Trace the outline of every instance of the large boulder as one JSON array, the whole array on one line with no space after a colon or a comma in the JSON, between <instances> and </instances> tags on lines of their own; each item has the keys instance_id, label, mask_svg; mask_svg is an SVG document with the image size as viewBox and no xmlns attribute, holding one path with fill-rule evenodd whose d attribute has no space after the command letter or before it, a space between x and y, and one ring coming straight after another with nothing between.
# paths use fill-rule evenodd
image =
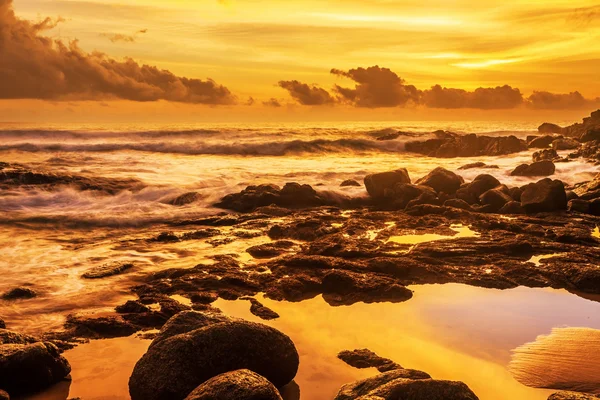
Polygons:
<instances>
[{"instance_id":1,"label":"large boulder","mask_svg":"<svg viewBox=\"0 0 600 400\"><path fill-rule=\"evenodd\" d=\"M549 176L554 174L556 169L555 164L551 161L546 160L544 161L539 161L532 164L524 164L520 165L511 172L511 176Z\"/></svg>"},{"instance_id":2,"label":"large boulder","mask_svg":"<svg viewBox=\"0 0 600 400\"><path fill-rule=\"evenodd\" d=\"M193 392L188 395L184 400L282 400L281 396L273 384L263 377L247 369L234 371L225 373L212 378L196 388Z\"/></svg>"},{"instance_id":3,"label":"large boulder","mask_svg":"<svg viewBox=\"0 0 600 400\"><path fill-rule=\"evenodd\" d=\"M10 400L10 397L8 393L3 390L0 389L0 400Z\"/></svg>"},{"instance_id":4,"label":"large boulder","mask_svg":"<svg viewBox=\"0 0 600 400\"><path fill-rule=\"evenodd\" d=\"M370 196L376 199L381 199L393 194L394 189L397 184L410 184L411 182L408 172L405 168L397 170L367 175L364 180L365 187Z\"/></svg>"},{"instance_id":5,"label":"large boulder","mask_svg":"<svg viewBox=\"0 0 600 400\"><path fill-rule=\"evenodd\" d=\"M580 136L579 141L583 143L594 141L600 141L600 129L590 129Z\"/></svg>"},{"instance_id":6,"label":"large boulder","mask_svg":"<svg viewBox=\"0 0 600 400\"><path fill-rule=\"evenodd\" d=\"M464 183L464 179L460 176L442 167L438 167L416 182L419 185L428 186L432 188L437 192L443 192L449 194L454 194L460 187Z\"/></svg>"},{"instance_id":7,"label":"large boulder","mask_svg":"<svg viewBox=\"0 0 600 400\"><path fill-rule=\"evenodd\" d=\"M557 137L550 135L546 135L544 136L536 137L528 143L528 147L531 148L548 148Z\"/></svg>"},{"instance_id":8,"label":"large boulder","mask_svg":"<svg viewBox=\"0 0 600 400\"><path fill-rule=\"evenodd\" d=\"M390 201L392 207L398 209L403 209L407 207L411 201L421 198L427 197L428 198L437 198L437 193L431 187L422 185L417 185L406 183L402 183L396 185L393 189L393 196Z\"/></svg>"},{"instance_id":9,"label":"large boulder","mask_svg":"<svg viewBox=\"0 0 600 400\"><path fill-rule=\"evenodd\" d=\"M523 191L521 195L521 204L527 213L546 212L550 212L564 210L567 208L567 198L565 189L562 181L546 178L534 183L529 184L523 187Z\"/></svg>"},{"instance_id":10,"label":"large boulder","mask_svg":"<svg viewBox=\"0 0 600 400\"><path fill-rule=\"evenodd\" d=\"M547 160L551 161L556 159L559 158L558 154L555 149L544 149L533 153L532 157L534 162L538 162L542 161Z\"/></svg>"},{"instance_id":11,"label":"large boulder","mask_svg":"<svg viewBox=\"0 0 600 400\"><path fill-rule=\"evenodd\" d=\"M194 311L181 311L169 319L162 327L150 346L153 346L160 342L173 336L188 332L218 323L233 321L233 319L222 314L217 313Z\"/></svg>"},{"instance_id":12,"label":"large boulder","mask_svg":"<svg viewBox=\"0 0 600 400\"><path fill-rule=\"evenodd\" d=\"M508 195L501 190L499 188L489 190L481 195L479 200L482 205L488 205L492 211L497 212L504 207L504 205L514 200Z\"/></svg>"},{"instance_id":13,"label":"large boulder","mask_svg":"<svg viewBox=\"0 0 600 400\"><path fill-rule=\"evenodd\" d=\"M545 122L538 127L538 132L544 134L558 134L562 133L563 128L556 124Z\"/></svg>"},{"instance_id":14,"label":"large boulder","mask_svg":"<svg viewBox=\"0 0 600 400\"><path fill-rule=\"evenodd\" d=\"M38 342L29 344L0 344L0 388L6 391L12 396L36 392L46 388L62 380L69 375L71 369L67 360L59 354L58 347L48 342Z\"/></svg>"},{"instance_id":15,"label":"large boulder","mask_svg":"<svg viewBox=\"0 0 600 400\"><path fill-rule=\"evenodd\" d=\"M575 392L571 392L563 391L565 392L560 392L552 394L547 400L596 400L600 398L600 395L588 394Z\"/></svg>"},{"instance_id":16,"label":"large boulder","mask_svg":"<svg viewBox=\"0 0 600 400\"><path fill-rule=\"evenodd\" d=\"M473 181L467 184L463 184L460 188L456 193L456 197L470 204L474 204L478 203L480 196L484 193L501 185L500 181L493 176L488 174L481 174L476 177Z\"/></svg>"},{"instance_id":17,"label":"large boulder","mask_svg":"<svg viewBox=\"0 0 600 400\"><path fill-rule=\"evenodd\" d=\"M137 363L130 378L129 387L132 400L166 400L184 398L201 384L220 374L241 369L248 369L265 377L277 387L282 387L291 381L296 374L299 363L298 353L290 338L276 329L260 324L243 321L229 321L211 325L165 339L150 347L148 351Z\"/></svg>"},{"instance_id":18,"label":"large boulder","mask_svg":"<svg viewBox=\"0 0 600 400\"><path fill-rule=\"evenodd\" d=\"M561 138L563 139L558 139L552 142L552 148L559 151L562 150L572 150L577 149L579 148L581 144L577 141L573 139L569 138Z\"/></svg>"}]
</instances>

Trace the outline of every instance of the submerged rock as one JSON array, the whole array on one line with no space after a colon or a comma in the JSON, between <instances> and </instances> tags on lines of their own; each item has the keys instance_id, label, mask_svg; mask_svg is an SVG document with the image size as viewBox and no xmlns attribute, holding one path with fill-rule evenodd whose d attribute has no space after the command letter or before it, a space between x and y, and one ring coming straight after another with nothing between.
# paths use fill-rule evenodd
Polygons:
<instances>
[{"instance_id":1,"label":"submerged rock","mask_svg":"<svg viewBox=\"0 0 600 400\"><path fill-rule=\"evenodd\" d=\"M539 161L529 165L525 164L520 165L511 172L511 176L549 176L554 174L556 169L554 163L551 161L546 160L542 161Z\"/></svg>"},{"instance_id":2,"label":"submerged rock","mask_svg":"<svg viewBox=\"0 0 600 400\"><path fill-rule=\"evenodd\" d=\"M260 324L243 321L230 321L211 325L165 339L151 346L148 351L137 363L130 378L129 385L132 400L167 400L175 398L184 398L196 388L208 380L220 374L240 369L248 369L265 377L277 387L281 387L290 382L296 374L299 363L299 357L294 345L290 338L276 329Z\"/></svg>"},{"instance_id":3,"label":"submerged rock","mask_svg":"<svg viewBox=\"0 0 600 400\"><path fill-rule=\"evenodd\" d=\"M69 374L71 369L67 360L59 354L58 348L49 342L39 342L30 344L6 344L0 345L0 387L13 396L31 393L44 389L62 380Z\"/></svg>"},{"instance_id":4,"label":"submerged rock","mask_svg":"<svg viewBox=\"0 0 600 400\"><path fill-rule=\"evenodd\" d=\"M18 300L29 299L37 297L37 293L33 289L25 287L19 287L10 290L2 295L2 299L10 301L14 300Z\"/></svg>"},{"instance_id":5,"label":"submerged rock","mask_svg":"<svg viewBox=\"0 0 600 400\"><path fill-rule=\"evenodd\" d=\"M474 162L476 163L472 163L464 165L458 168L458 170L465 170L478 168L489 169L499 169L499 165L488 165L482 162Z\"/></svg>"},{"instance_id":6,"label":"submerged rock","mask_svg":"<svg viewBox=\"0 0 600 400\"><path fill-rule=\"evenodd\" d=\"M563 182L546 178L535 183L529 184L523 187L523 191L521 197L521 204L527 213L550 212L564 210L567 208L567 198Z\"/></svg>"},{"instance_id":7,"label":"submerged rock","mask_svg":"<svg viewBox=\"0 0 600 400\"><path fill-rule=\"evenodd\" d=\"M134 267L133 263L116 263L111 263L97 267L92 268L83 274L82 277L88 279L99 279L120 274Z\"/></svg>"},{"instance_id":8,"label":"submerged rock","mask_svg":"<svg viewBox=\"0 0 600 400\"><path fill-rule=\"evenodd\" d=\"M168 204L175 206L182 206L190 204L195 202L201 199L202 197L199 193L195 192L189 192L181 195L177 197L167 201Z\"/></svg>"},{"instance_id":9,"label":"submerged rock","mask_svg":"<svg viewBox=\"0 0 600 400\"><path fill-rule=\"evenodd\" d=\"M411 180L406 169L402 168L394 171L392 171L367 175L364 180L365 187L370 196L376 199L382 199L388 197L394 193L394 189L397 184L410 184Z\"/></svg>"},{"instance_id":10,"label":"submerged rock","mask_svg":"<svg viewBox=\"0 0 600 400\"><path fill-rule=\"evenodd\" d=\"M155 345L160 342L173 336L185 333L219 323L234 321L233 319L222 314L217 313L193 311L182 311L169 319L164 325L151 344L151 346Z\"/></svg>"},{"instance_id":11,"label":"submerged rock","mask_svg":"<svg viewBox=\"0 0 600 400\"><path fill-rule=\"evenodd\" d=\"M111 338L128 336L133 334L139 329L129 322L124 320L121 316L93 317L84 315L80 316L69 315L65 324L65 328L69 330L71 335L75 337L88 338Z\"/></svg>"},{"instance_id":12,"label":"submerged rock","mask_svg":"<svg viewBox=\"0 0 600 400\"><path fill-rule=\"evenodd\" d=\"M273 384L263 377L247 369L234 371L225 373L212 378L201 385L186 397L185 400L282 400L278 391Z\"/></svg>"},{"instance_id":13,"label":"submerged rock","mask_svg":"<svg viewBox=\"0 0 600 400\"><path fill-rule=\"evenodd\" d=\"M250 310L252 314L259 317L264 320L271 320L276 319L280 317L276 312L265 306L257 300L253 298L242 298L242 299L250 301L251 305Z\"/></svg>"},{"instance_id":14,"label":"submerged rock","mask_svg":"<svg viewBox=\"0 0 600 400\"><path fill-rule=\"evenodd\" d=\"M338 353L338 358L353 367L361 369L375 367L380 372L385 372L393 370L402 369L400 365L389 359L378 356L377 354L367 349L357 349L359 350L348 351L348 350Z\"/></svg>"},{"instance_id":15,"label":"submerged rock","mask_svg":"<svg viewBox=\"0 0 600 400\"><path fill-rule=\"evenodd\" d=\"M296 245L294 242L286 240L281 240L267 243L250 247L245 251L255 258L273 258L289 252L290 249Z\"/></svg>"},{"instance_id":16,"label":"submerged rock","mask_svg":"<svg viewBox=\"0 0 600 400\"><path fill-rule=\"evenodd\" d=\"M370 274L367 276L354 272L338 270L333 270L325 274L322 281L322 290L325 301L332 305L347 305L359 302L371 303L374 302L400 302L405 301L411 298L413 294L411 290L400 284L392 278L381 275Z\"/></svg>"},{"instance_id":17,"label":"submerged rock","mask_svg":"<svg viewBox=\"0 0 600 400\"><path fill-rule=\"evenodd\" d=\"M554 133L558 134L562 133L563 128L556 124L545 122L538 127L538 132L541 133Z\"/></svg>"},{"instance_id":18,"label":"submerged rock","mask_svg":"<svg viewBox=\"0 0 600 400\"><path fill-rule=\"evenodd\" d=\"M340 185L340 187L360 187L361 185L360 183L355 180L351 179L343 181Z\"/></svg>"},{"instance_id":19,"label":"submerged rock","mask_svg":"<svg viewBox=\"0 0 600 400\"><path fill-rule=\"evenodd\" d=\"M449 194L454 194L460 187L464 183L464 179L460 176L442 167L438 167L416 182L419 185L428 186L432 188L437 192L441 192Z\"/></svg>"}]
</instances>

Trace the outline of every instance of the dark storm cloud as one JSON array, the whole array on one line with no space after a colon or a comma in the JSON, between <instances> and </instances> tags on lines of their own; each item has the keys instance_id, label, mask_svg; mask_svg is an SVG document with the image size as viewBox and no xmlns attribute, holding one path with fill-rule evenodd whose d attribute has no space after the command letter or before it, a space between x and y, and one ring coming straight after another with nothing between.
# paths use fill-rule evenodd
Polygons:
<instances>
[{"instance_id":1,"label":"dark storm cloud","mask_svg":"<svg viewBox=\"0 0 600 400\"><path fill-rule=\"evenodd\" d=\"M214 104L231 104L236 100L227 88L209 79L203 80L179 77L170 72L153 66L141 65L131 59L117 61L100 52L87 53L79 48L77 41L71 41L68 45L41 35L42 31L52 28L58 22L48 19L37 24L17 18L13 12L13 0L0 0L0 98L9 99L29 98L54 100L95 99L117 98L138 101L164 100L191 103Z\"/></svg>"},{"instance_id":2,"label":"dark storm cloud","mask_svg":"<svg viewBox=\"0 0 600 400\"><path fill-rule=\"evenodd\" d=\"M263 104L264 106L277 108L282 107L282 105L279 100L275 99L276 98L272 98L267 101L264 101Z\"/></svg>"},{"instance_id":3,"label":"dark storm cloud","mask_svg":"<svg viewBox=\"0 0 600 400\"><path fill-rule=\"evenodd\" d=\"M467 91L462 89L448 88L436 85L429 90L423 91L421 103L430 108L444 108L449 109L464 108L487 109L507 109L519 107L523 102L523 96L519 89L506 85L493 88L478 88L473 91Z\"/></svg>"},{"instance_id":4,"label":"dark storm cloud","mask_svg":"<svg viewBox=\"0 0 600 400\"><path fill-rule=\"evenodd\" d=\"M281 81L277 84L282 88L288 91L291 96L298 102L303 105L325 105L334 103L335 99L331 96L329 92L319 87L302 83L296 80L290 81Z\"/></svg>"},{"instance_id":5,"label":"dark storm cloud","mask_svg":"<svg viewBox=\"0 0 600 400\"><path fill-rule=\"evenodd\" d=\"M334 90L345 100L359 107L367 107L371 108L384 107L394 107L406 105L408 103L418 103L421 93L414 85L406 85L404 80L387 68L381 68L377 66L366 68L358 68L345 71L334 69L330 70L332 74L348 78L352 80L356 83L355 88L346 88L336 85Z\"/></svg>"}]
</instances>

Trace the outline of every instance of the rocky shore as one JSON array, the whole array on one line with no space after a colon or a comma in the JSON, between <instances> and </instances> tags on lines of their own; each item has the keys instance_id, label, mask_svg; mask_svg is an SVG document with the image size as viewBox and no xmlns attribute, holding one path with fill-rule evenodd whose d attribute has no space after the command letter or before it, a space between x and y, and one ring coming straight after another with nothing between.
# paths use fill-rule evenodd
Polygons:
<instances>
[{"instance_id":1,"label":"rocky shore","mask_svg":"<svg viewBox=\"0 0 600 400\"><path fill-rule=\"evenodd\" d=\"M269 242L246 249L256 263L244 265L238 254L212 256L213 263L202 263L192 268L173 268L152 273L130 290L136 298L118 306L113 313L101 316L69 315L62 331L47 333L38 338L9 331L0 318L0 400L32 393L69 377L70 366L60 353L84 340L126 336L158 328L148 352L139 360L128 383L132 400L281 399L278 389L293 381L299 366L298 351L290 338L274 328L226 316L212 305L218 298L247 300L252 313L266 320L280 317L253 297L262 292L269 299L297 302L320 295L333 307L361 302L402 302L411 300L410 284L459 283L489 288L506 289L519 286L562 288L583 297L600 294L600 231L600 174L592 180L571 185L552 178L556 163L582 158L600 164L600 109L579 124L564 128L546 123L539 127L540 136L527 138L465 136L439 131L434 139L406 144L409 151L436 157L472 157L532 151L532 163L516 166L510 175L536 177L532 183L510 187L486 172L468 182L459 174L439 167L419 179L413 179L407 169L384 171L364 177L365 196L353 197L319 190L301 183L257 185L224 197L215 206L227 211L202 219L176 221L171 230L146 239L151 243L211 240L214 246L252 236L269 238ZM426 372L404 369L396 362L364 349L342 352L338 357L356 368L376 368L381 374L343 386L335 399L425 399L465 400L478 398L464 383L432 379ZM20 166L1 164L0 184L5 191L20 185L75 185L85 190L115 191L140 189L141 182L110 180L92 182L80 177L37 173ZM99 279L127 272L134 265L117 263L88 271L82 278ZM3 301L16 301L37 296L34 290L23 286L2 294ZM592 395L559 392L548 399L592 399ZM495 168L479 162L460 169ZM189 305L173 299L175 295L191 300ZM562 159L556 151L573 151ZM356 186L362 183L345 181L342 186ZM439 241L427 240L427 235L439 235ZM461 228L467 234L456 238ZM176 207L187 199L171 203Z\"/></svg>"}]
</instances>

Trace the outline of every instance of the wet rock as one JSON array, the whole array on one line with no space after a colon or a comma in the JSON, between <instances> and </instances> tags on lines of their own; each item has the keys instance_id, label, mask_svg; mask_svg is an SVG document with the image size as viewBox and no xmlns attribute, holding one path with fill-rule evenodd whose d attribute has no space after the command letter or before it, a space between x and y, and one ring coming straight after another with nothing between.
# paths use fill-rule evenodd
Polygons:
<instances>
[{"instance_id":1,"label":"wet rock","mask_svg":"<svg viewBox=\"0 0 600 400\"><path fill-rule=\"evenodd\" d=\"M559 138L552 135L546 135L544 136L536 137L528 143L528 148L539 148L543 149L547 148L551 145L554 140L558 139Z\"/></svg>"},{"instance_id":2,"label":"wet rock","mask_svg":"<svg viewBox=\"0 0 600 400\"><path fill-rule=\"evenodd\" d=\"M377 354L367 349L357 349L359 350L348 351L348 350L338 353L338 358L351 366L360 369L375 367L380 372L385 372L393 370L402 369L400 365L389 359L378 356Z\"/></svg>"},{"instance_id":3,"label":"wet rock","mask_svg":"<svg viewBox=\"0 0 600 400\"><path fill-rule=\"evenodd\" d=\"M0 319L0 329L6 329L6 325L4 320L1 317Z\"/></svg>"},{"instance_id":4,"label":"wet rock","mask_svg":"<svg viewBox=\"0 0 600 400\"><path fill-rule=\"evenodd\" d=\"M499 211L503 206L509 202L513 201L511 197L499 189L492 189L487 191L481 195L479 200L482 205L489 205L493 211Z\"/></svg>"},{"instance_id":5,"label":"wet rock","mask_svg":"<svg viewBox=\"0 0 600 400\"><path fill-rule=\"evenodd\" d=\"M408 184L397 184L393 189L393 194L390 194L389 201L385 204L391 209L404 209L413 201L419 199L415 204L424 204L437 199L437 194L433 189L427 186Z\"/></svg>"},{"instance_id":6,"label":"wet rock","mask_svg":"<svg viewBox=\"0 0 600 400\"><path fill-rule=\"evenodd\" d=\"M578 141L568 138L561 138L563 139L558 139L552 142L552 148L559 151L562 150L571 150L578 149L581 145Z\"/></svg>"},{"instance_id":7,"label":"wet rock","mask_svg":"<svg viewBox=\"0 0 600 400\"><path fill-rule=\"evenodd\" d=\"M590 201L581 199L573 199L568 201L567 207L568 211L581 213L588 214L590 213Z\"/></svg>"},{"instance_id":8,"label":"wet rock","mask_svg":"<svg viewBox=\"0 0 600 400\"><path fill-rule=\"evenodd\" d=\"M443 158L460 157L495 156L510 154L522 151L527 149L526 143L522 140L514 136L502 137L479 136L474 134L465 135L461 135L450 132L440 131L435 132L436 138L423 141L414 141L406 143L406 151L427 155L431 157L439 157Z\"/></svg>"},{"instance_id":9,"label":"wet rock","mask_svg":"<svg viewBox=\"0 0 600 400\"><path fill-rule=\"evenodd\" d=\"M556 169L554 163L546 160L546 161L535 162L532 164L524 164L520 165L511 172L511 176L549 176L554 174Z\"/></svg>"},{"instance_id":10,"label":"wet rock","mask_svg":"<svg viewBox=\"0 0 600 400\"><path fill-rule=\"evenodd\" d=\"M554 134L558 134L562 133L563 128L558 125L551 123L545 122L538 127L538 132L543 134L547 133Z\"/></svg>"},{"instance_id":11,"label":"wet rock","mask_svg":"<svg viewBox=\"0 0 600 400\"><path fill-rule=\"evenodd\" d=\"M437 167L427 175L416 182L419 185L428 186L432 188L437 192L443 192L449 194L454 194L460 187L464 183L464 179L460 176L452 172L441 167Z\"/></svg>"},{"instance_id":12,"label":"wet rock","mask_svg":"<svg viewBox=\"0 0 600 400\"><path fill-rule=\"evenodd\" d=\"M214 302L218 299L218 295L216 293L212 292L198 292L200 293L195 293L190 296L190 300L194 303L201 304L210 304Z\"/></svg>"},{"instance_id":13,"label":"wet rock","mask_svg":"<svg viewBox=\"0 0 600 400\"><path fill-rule=\"evenodd\" d=\"M79 316L69 315L64 327L71 331L71 336L85 338L111 338L129 336L133 334L139 329L119 316L98 317L98 318L83 316Z\"/></svg>"},{"instance_id":14,"label":"wet rock","mask_svg":"<svg viewBox=\"0 0 600 400\"><path fill-rule=\"evenodd\" d=\"M265 306L257 300L253 298L242 298L242 299L250 301L251 305L250 310L252 314L259 317L264 320L271 320L279 318L279 314Z\"/></svg>"},{"instance_id":15,"label":"wet rock","mask_svg":"<svg viewBox=\"0 0 600 400\"><path fill-rule=\"evenodd\" d=\"M401 302L412 298L412 291L397 282L392 278L381 275L370 274L367 276L354 272L338 270L334 270L325 274L322 281L322 286L323 298L331 305L349 305L358 302L372 303L373 302Z\"/></svg>"},{"instance_id":16,"label":"wet rock","mask_svg":"<svg viewBox=\"0 0 600 400\"><path fill-rule=\"evenodd\" d=\"M11 301L18 300L29 299L37 297L37 293L32 289L25 287L20 287L9 290L2 295L3 300Z\"/></svg>"},{"instance_id":17,"label":"wet rock","mask_svg":"<svg viewBox=\"0 0 600 400\"><path fill-rule=\"evenodd\" d=\"M587 394L583 393L573 392L559 392L551 395L547 400L597 400L600 396L600 395Z\"/></svg>"},{"instance_id":18,"label":"wet rock","mask_svg":"<svg viewBox=\"0 0 600 400\"><path fill-rule=\"evenodd\" d=\"M163 326L151 345L152 346L160 342L173 336L189 332L215 324L220 323L233 321L233 319L222 314L209 312L187 311L183 311L170 318L164 326Z\"/></svg>"},{"instance_id":19,"label":"wet rock","mask_svg":"<svg viewBox=\"0 0 600 400\"><path fill-rule=\"evenodd\" d=\"M154 241L164 243L172 243L181 241L181 240L174 232L168 231L170 232L161 232L154 240Z\"/></svg>"},{"instance_id":20,"label":"wet rock","mask_svg":"<svg viewBox=\"0 0 600 400\"><path fill-rule=\"evenodd\" d=\"M141 303L142 302L129 300L124 304L116 307L115 310L119 313L123 314L132 313L144 313L152 311L148 307Z\"/></svg>"},{"instance_id":21,"label":"wet rock","mask_svg":"<svg viewBox=\"0 0 600 400\"><path fill-rule=\"evenodd\" d=\"M30 344L6 344L0 345L0 386L13 396L31 393L44 389L62 380L69 374L71 369L67 360L59 354L58 348L49 342L39 342Z\"/></svg>"},{"instance_id":22,"label":"wet rock","mask_svg":"<svg viewBox=\"0 0 600 400\"><path fill-rule=\"evenodd\" d=\"M564 210L567 208L567 200L564 185L561 181L546 178L535 183L528 184L522 188L523 192L521 196L521 204L527 213L550 212Z\"/></svg>"},{"instance_id":23,"label":"wet rock","mask_svg":"<svg viewBox=\"0 0 600 400\"><path fill-rule=\"evenodd\" d=\"M210 379L201 385L188 395L185 400L282 400L278 390L265 378L247 369L243 369L222 374Z\"/></svg>"},{"instance_id":24,"label":"wet rock","mask_svg":"<svg viewBox=\"0 0 600 400\"><path fill-rule=\"evenodd\" d=\"M182 240L199 240L213 237L221 234L220 230L216 229L199 229L201 230L196 230L189 232L184 233L180 238Z\"/></svg>"},{"instance_id":25,"label":"wet rock","mask_svg":"<svg viewBox=\"0 0 600 400\"><path fill-rule=\"evenodd\" d=\"M0 389L0 400L10 400L10 397L8 393L3 390Z\"/></svg>"},{"instance_id":26,"label":"wet rock","mask_svg":"<svg viewBox=\"0 0 600 400\"><path fill-rule=\"evenodd\" d=\"M102 266L92 268L83 274L82 277L86 279L99 279L120 274L134 267L133 263L110 263Z\"/></svg>"},{"instance_id":27,"label":"wet rock","mask_svg":"<svg viewBox=\"0 0 600 400\"><path fill-rule=\"evenodd\" d=\"M168 201L167 203L172 205L175 206L182 206L190 204L195 202L201 199L202 197L199 193L195 192L188 192Z\"/></svg>"},{"instance_id":28,"label":"wet rock","mask_svg":"<svg viewBox=\"0 0 600 400\"><path fill-rule=\"evenodd\" d=\"M260 324L242 321L230 321L211 325L168 338L151 346L147 353L139 360L134 369L129 382L130 393L132 400L166 400L176 398L184 398L197 387L208 380L220 374L241 369L248 369L263 376L279 388L291 381L296 374L299 363L298 354L292 341L284 334L273 328Z\"/></svg>"},{"instance_id":29,"label":"wet rock","mask_svg":"<svg viewBox=\"0 0 600 400\"><path fill-rule=\"evenodd\" d=\"M518 187L514 187L509 189L509 194L513 200L519 202L521 201L522 189Z\"/></svg>"},{"instance_id":30,"label":"wet rock","mask_svg":"<svg viewBox=\"0 0 600 400\"><path fill-rule=\"evenodd\" d=\"M476 163L472 163L464 165L458 168L458 170L465 170L478 168L487 169L497 169L500 167L497 165L488 165L482 162L474 162Z\"/></svg>"},{"instance_id":31,"label":"wet rock","mask_svg":"<svg viewBox=\"0 0 600 400\"><path fill-rule=\"evenodd\" d=\"M559 157L555 149L551 148L553 149L546 149L535 152L532 156L534 162L538 162L542 161L547 160L551 161L556 159Z\"/></svg>"},{"instance_id":32,"label":"wet rock","mask_svg":"<svg viewBox=\"0 0 600 400\"><path fill-rule=\"evenodd\" d=\"M376 389L396 380L430 380L431 378L429 374L420 371L408 369L399 369L383 373L355 382L344 385L340 390L334 400L353 400L362 399L369 399L368 395Z\"/></svg>"},{"instance_id":33,"label":"wet rock","mask_svg":"<svg viewBox=\"0 0 600 400\"><path fill-rule=\"evenodd\" d=\"M521 214L525 214L526 212L525 210L519 201L508 201L498 212L499 214L510 215Z\"/></svg>"},{"instance_id":34,"label":"wet rock","mask_svg":"<svg viewBox=\"0 0 600 400\"><path fill-rule=\"evenodd\" d=\"M360 183L355 180L351 179L343 181L340 185L340 187L358 187L362 186Z\"/></svg>"},{"instance_id":35,"label":"wet rock","mask_svg":"<svg viewBox=\"0 0 600 400\"><path fill-rule=\"evenodd\" d=\"M473 210L472 209L471 205L465 201L460 199L449 199L444 202L444 207L452 207L469 211Z\"/></svg>"},{"instance_id":36,"label":"wet rock","mask_svg":"<svg viewBox=\"0 0 600 400\"><path fill-rule=\"evenodd\" d=\"M582 142L583 143L594 141L600 141L600 129L591 129L587 131L578 139Z\"/></svg>"},{"instance_id":37,"label":"wet rock","mask_svg":"<svg viewBox=\"0 0 600 400\"><path fill-rule=\"evenodd\" d=\"M294 242L285 240L281 240L277 241L259 245L250 247L245 251L254 257L258 259L263 258L271 258L279 256L288 252L292 248L296 245Z\"/></svg>"},{"instance_id":38,"label":"wet rock","mask_svg":"<svg viewBox=\"0 0 600 400\"><path fill-rule=\"evenodd\" d=\"M18 333L14 332L4 329L0 329L0 344L30 344L35 343L40 341L39 339L32 336Z\"/></svg>"},{"instance_id":39,"label":"wet rock","mask_svg":"<svg viewBox=\"0 0 600 400\"><path fill-rule=\"evenodd\" d=\"M574 138L579 139L585 135L588 131L592 130L592 131L600 129L600 109L591 113L590 117L584 118L582 123L577 123L567 127L563 128L563 135Z\"/></svg>"},{"instance_id":40,"label":"wet rock","mask_svg":"<svg viewBox=\"0 0 600 400\"><path fill-rule=\"evenodd\" d=\"M470 204L478 204L480 196L489 190L494 189L502 184L493 176L488 174L480 174L472 182L462 185L456 192L456 197Z\"/></svg>"},{"instance_id":41,"label":"wet rock","mask_svg":"<svg viewBox=\"0 0 600 400\"><path fill-rule=\"evenodd\" d=\"M370 196L375 199L382 199L391 195L394 191L395 186L398 184L410 184L411 180L407 170L403 168L398 170L367 175L364 180L365 187Z\"/></svg>"}]
</instances>

